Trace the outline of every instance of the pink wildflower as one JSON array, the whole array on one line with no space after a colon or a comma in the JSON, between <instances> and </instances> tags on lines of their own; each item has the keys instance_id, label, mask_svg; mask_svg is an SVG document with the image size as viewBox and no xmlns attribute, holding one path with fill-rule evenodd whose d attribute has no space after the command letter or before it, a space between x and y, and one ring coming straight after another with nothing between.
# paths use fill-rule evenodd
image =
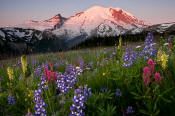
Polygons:
<instances>
[{"instance_id":1,"label":"pink wildflower","mask_svg":"<svg viewBox=\"0 0 175 116\"><path fill-rule=\"evenodd\" d=\"M144 71L143 75L141 76L145 78L146 77L150 77L151 76L151 72L149 67L144 67L143 71Z\"/></svg>"},{"instance_id":2,"label":"pink wildflower","mask_svg":"<svg viewBox=\"0 0 175 116\"><path fill-rule=\"evenodd\" d=\"M57 80L56 75L56 73L54 72L52 73L53 77L53 80Z\"/></svg>"},{"instance_id":3,"label":"pink wildflower","mask_svg":"<svg viewBox=\"0 0 175 116\"><path fill-rule=\"evenodd\" d=\"M47 77L47 73L48 69L45 65L44 70Z\"/></svg>"},{"instance_id":4,"label":"pink wildflower","mask_svg":"<svg viewBox=\"0 0 175 116\"><path fill-rule=\"evenodd\" d=\"M161 85L161 82L162 78L161 78L159 73L155 73L154 78L156 83L160 83Z\"/></svg>"},{"instance_id":5,"label":"pink wildflower","mask_svg":"<svg viewBox=\"0 0 175 116\"><path fill-rule=\"evenodd\" d=\"M48 72L47 70L47 79L50 83L51 77L51 73L53 73L49 70Z\"/></svg>"},{"instance_id":6,"label":"pink wildflower","mask_svg":"<svg viewBox=\"0 0 175 116\"><path fill-rule=\"evenodd\" d=\"M152 74L154 71L155 64L152 59L149 59L148 62L148 66L151 70Z\"/></svg>"}]
</instances>

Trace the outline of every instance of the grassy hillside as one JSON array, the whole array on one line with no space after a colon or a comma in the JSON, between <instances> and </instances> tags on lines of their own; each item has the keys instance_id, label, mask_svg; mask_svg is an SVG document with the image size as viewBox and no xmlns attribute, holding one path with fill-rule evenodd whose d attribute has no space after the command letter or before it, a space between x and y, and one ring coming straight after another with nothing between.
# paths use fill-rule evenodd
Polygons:
<instances>
[{"instance_id":1,"label":"grassy hillside","mask_svg":"<svg viewBox=\"0 0 175 116\"><path fill-rule=\"evenodd\" d=\"M155 45L152 37L148 35L146 38L145 42L138 43L140 46L127 43L127 47L123 46L126 42L120 43L121 46L103 47L99 47L88 49L84 49L53 53L30 55L12 59L0 61L0 115L3 116L9 115L16 116L20 116L28 114L40 114L51 116L65 116L72 114L71 116L77 115L94 116L129 116L127 115L142 116L146 115L155 116L166 116L168 111L168 116L174 116L175 114L174 110L175 106L175 57L174 55L175 51L175 40L162 40Z\"/></svg>"}]
</instances>

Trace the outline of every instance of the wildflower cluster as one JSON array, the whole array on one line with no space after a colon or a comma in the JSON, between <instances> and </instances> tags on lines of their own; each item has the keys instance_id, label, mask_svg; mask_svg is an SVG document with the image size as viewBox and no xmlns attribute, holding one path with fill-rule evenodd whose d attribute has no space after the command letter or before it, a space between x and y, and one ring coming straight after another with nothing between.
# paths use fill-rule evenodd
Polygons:
<instances>
[{"instance_id":1,"label":"wildflower cluster","mask_svg":"<svg viewBox=\"0 0 175 116\"><path fill-rule=\"evenodd\" d=\"M83 86L79 86L79 88L74 91L74 97L72 99L73 103L71 107L70 106L71 114L68 116L82 116L86 113L83 112L83 109L85 109L84 103L87 99L88 96L91 96L91 88L88 88L86 84L83 88Z\"/></svg>"},{"instance_id":2,"label":"wildflower cluster","mask_svg":"<svg viewBox=\"0 0 175 116\"><path fill-rule=\"evenodd\" d=\"M9 94L8 97L8 104L10 105L14 105L15 103L15 97L11 94Z\"/></svg>"},{"instance_id":3,"label":"wildflower cluster","mask_svg":"<svg viewBox=\"0 0 175 116\"><path fill-rule=\"evenodd\" d=\"M142 74L142 75L144 82L145 86L147 86L147 88L150 84L151 80L151 76L153 76L155 81L158 85L158 83L162 84L161 83L162 78L161 78L159 73L155 73L154 75L155 65L155 64L151 58L148 62L148 66L144 67L143 71L145 72Z\"/></svg>"},{"instance_id":4,"label":"wildflower cluster","mask_svg":"<svg viewBox=\"0 0 175 116\"><path fill-rule=\"evenodd\" d=\"M42 70L41 66L38 66L38 67L34 69L34 77L39 76L40 76Z\"/></svg>"},{"instance_id":5,"label":"wildflower cluster","mask_svg":"<svg viewBox=\"0 0 175 116\"><path fill-rule=\"evenodd\" d=\"M116 89L115 95L121 97L122 95L122 93L120 89Z\"/></svg>"},{"instance_id":6,"label":"wildflower cluster","mask_svg":"<svg viewBox=\"0 0 175 116\"><path fill-rule=\"evenodd\" d=\"M42 90L39 89L34 91L34 95L35 109L35 115L42 116L46 116L47 112L45 109L46 105L47 106L44 101L42 97L41 96Z\"/></svg>"},{"instance_id":7,"label":"wildflower cluster","mask_svg":"<svg viewBox=\"0 0 175 116\"><path fill-rule=\"evenodd\" d=\"M165 69L166 68L166 64L168 60L168 55L166 55L166 53L160 50L158 51L157 60L160 65L161 63L162 68Z\"/></svg>"},{"instance_id":8,"label":"wildflower cluster","mask_svg":"<svg viewBox=\"0 0 175 116\"><path fill-rule=\"evenodd\" d=\"M123 65L124 67L128 67L132 66L134 60L135 61L136 61L138 57L137 56L137 52L135 51L131 51L131 48L128 49L127 47L126 50L123 56L123 61L124 61Z\"/></svg>"},{"instance_id":9,"label":"wildflower cluster","mask_svg":"<svg viewBox=\"0 0 175 116\"><path fill-rule=\"evenodd\" d=\"M40 82L42 82L38 84L38 88L41 89L47 89L48 87L48 83L47 85L48 81L46 79L46 75L43 75L43 73L40 79Z\"/></svg>"},{"instance_id":10,"label":"wildflower cluster","mask_svg":"<svg viewBox=\"0 0 175 116\"><path fill-rule=\"evenodd\" d=\"M154 44L155 46L153 34L152 33L148 33L148 35L147 36L144 44L145 46L141 53L140 54L141 57L143 57L148 60L151 56L152 57L156 56L156 49L153 48Z\"/></svg>"},{"instance_id":11,"label":"wildflower cluster","mask_svg":"<svg viewBox=\"0 0 175 116\"><path fill-rule=\"evenodd\" d=\"M49 71L47 67L44 68L46 79L48 82L49 82L53 80L54 80L58 79L56 77L56 72L52 72L53 70L52 69L50 70Z\"/></svg>"},{"instance_id":12,"label":"wildflower cluster","mask_svg":"<svg viewBox=\"0 0 175 116\"><path fill-rule=\"evenodd\" d=\"M8 66L7 71L11 85L13 83L14 75L14 73L13 68L9 67Z\"/></svg>"},{"instance_id":13,"label":"wildflower cluster","mask_svg":"<svg viewBox=\"0 0 175 116\"><path fill-rule=\"evenodd\" d=\"M65 74L59 73L58 76L56 83L57 85L56 89L59 89L60 93L59 95L67 93L68 90L72 89L75 84L78 80L77 81L77 77L82 71L83 70L79 67L75 67L71 65L70 66L68 65L66 69L68 70L64 73Z\"/></svg>"},{"instance_id":14,"label":"wildflower cluster","mask_svg":"<svg viewBox=\"0 0 175 116\"><path fill-rule=\"evenodd\" d=\"M27 57L25 56L21 56L21 58L22 70L24 75L24 77L27 71Z\"/></svg>"}]
</instances>

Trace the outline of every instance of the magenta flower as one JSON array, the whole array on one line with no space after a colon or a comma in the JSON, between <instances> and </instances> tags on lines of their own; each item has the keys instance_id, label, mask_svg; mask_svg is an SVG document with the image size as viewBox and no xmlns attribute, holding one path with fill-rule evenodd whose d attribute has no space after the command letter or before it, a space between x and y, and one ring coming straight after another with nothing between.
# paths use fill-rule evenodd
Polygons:
<instances>
[{"instance_id":1,"label":"magenta flower","mask_svg":"<svg viewBox=\"0 0 175 116\"><path fill-rule=\"evenodd\" d=\"M51 71L49 71L51 70L47 71L47 76L51 76Z\"/></svg>"},{"instance_id":2,"label":"magenta flower","mask_svg":"<svg viewBox=\"0 0 175 116\"><path fill-rule=\"evenodd\" d=\"M53 66L53 63L51 61L49 64L50 68L54 67Z\"/></svg>"},{"instance_id":3,"label":"magenta flower","mask_svg":"<svg viewBox=\"0 0 175 116\"><path fill-rule=\"evenodd\" d=\"M44 70L47 77L47 75L48 69L46 65L44 68Z\"/></svg>"},{"instance_id":4,"label":"magenta flower","mask_svg":"<svg viewBox=\"0 0 175 116\"><path fill-rule=\"evenodd\" d=\"M151 72L149 67L146 66L143 70L144 72L142 76L143 78L150 77L151 76Z\"/></svg>"},{"instance_id":5,"label":"magenta flower","mask_svg":"<svg viewBox=\"0 0 175 116\"><path fill-rule=\"evenodd\" d=\"M159 73L155 73L154 78L156 83L160 83L161 85L161 81L162 79Z\"/></svg>"},{"instance_id":6,"label":"magenta flower","mask_svg":"<svg viewBox=\"0 0 175 116\"><path fill-rule=\"evenodd\" d=\"M149 59L148 62L148 66L151 70L152 74L154 71L155 64L152 59Z\"/></svg>"}]
</instances>

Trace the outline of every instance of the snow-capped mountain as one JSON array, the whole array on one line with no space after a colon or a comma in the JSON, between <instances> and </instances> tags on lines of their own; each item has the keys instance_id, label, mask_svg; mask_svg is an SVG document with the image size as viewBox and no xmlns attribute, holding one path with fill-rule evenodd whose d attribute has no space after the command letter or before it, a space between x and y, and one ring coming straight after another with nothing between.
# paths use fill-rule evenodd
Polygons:
<instances>
[{"instance_id":1,"label":"snow-capped mountain","mask_svg":"<svg viewBox=\"0 0 175 116\"><path fill-rule=\"evenodd\" d=\"M58 38L54 35L52 34L51 30L40 31L38 30L32 29L28 29L9 27L5 27L7 28L0 28L0 60L3 55L7 56L22 55L22 54L46 52L51 52L49 51L55 52L60 50L61 48L62 50L63 41Z\"/></svg>"},{"instance_id":2,"label":"snow-capped mountain","mask_svg":"<svg viewBox=\"0 0 175 116\"><path fill-rule=\"evenodd\" d=\"M23 23L24 24L15 25L15 27L25 28L26 29L31 28L29 29L34 29L42 31L46 29L49 29L58 28L63 24L66 19L66 18L63 17L59 14L55 15L53 18L43 21L36 21L30 20Z\"/></svg>"},{"instance_id":3,"label":"snow-capped mountain","mask_svg":"<svg viewBox=\"0 0 175 116\"><path fill-rule=\"evenodd\" d=\"M11 27L7 27L5 28L0 28L0 39L2 39L4 41L14 41L12 42L19 41L30 42L38 40L41 40L42 38L42 33L44 32L32 29L27 29L17 28Z\"/></svg>"},{"instance_id":4,"label":"snow-capped mountain","mask_svg":"<svg viewBox=\"0 0 175 116\"><path fill-rule=\"evenodd\" d=\"M167 23L157 24L149 26L138 28L134 29L127 33L134 34L150 31L153 32L161 33L165 33L175 31L175 22L171 22L173 23Z\"/></svg>"},{"instance_id":5,"label":"snow-capped mountain","mask_svg":"<svg viewBox=\"0 0 175 116\"><path fill-rule=\"evenodd\" d=\"M143 21L141 21L136 18L131 14L127 12L120 8L106 8L99 6L95 6L83 12L81 12L67 19L61 27L53 31L53 33L57 35L58 37L62 37L67 39L71 39L82 35L82 34L86 34L88 37L93 36L113 36L123 34L130 30L138 28L149 25L149 24Z\"/></svg>"}]
</instances>

